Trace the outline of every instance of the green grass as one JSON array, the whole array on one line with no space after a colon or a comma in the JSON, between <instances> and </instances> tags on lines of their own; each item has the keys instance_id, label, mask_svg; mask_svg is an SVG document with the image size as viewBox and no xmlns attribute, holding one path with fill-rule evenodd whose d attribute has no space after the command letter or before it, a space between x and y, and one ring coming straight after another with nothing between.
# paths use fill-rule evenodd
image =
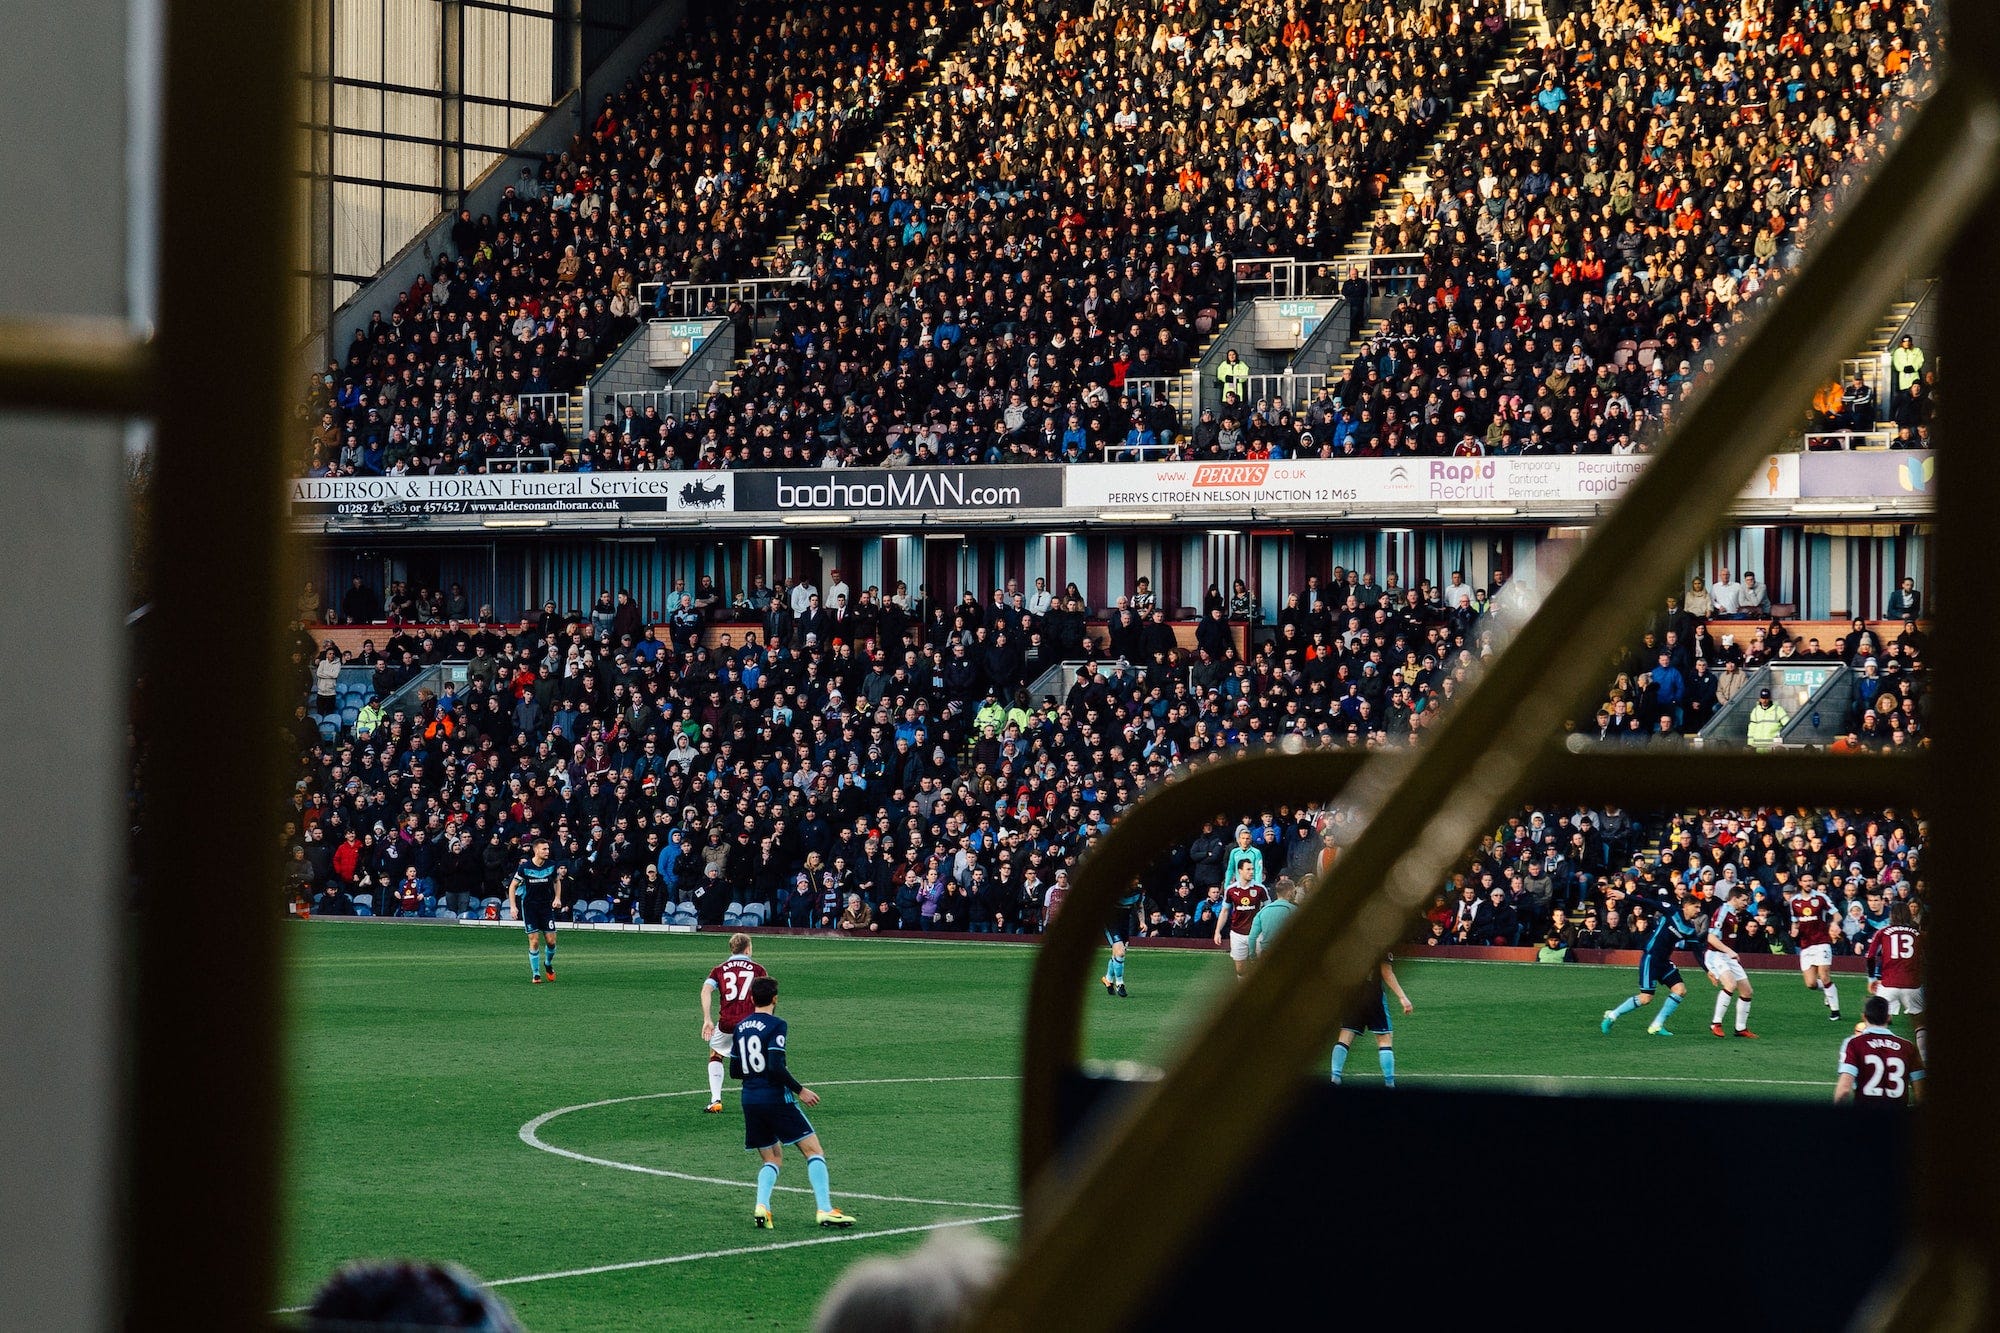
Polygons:
<instances>
[{"instance_id":1,"label":"green grass","mask_svg":"<svg viewBox=\"0 0 2000 1333\"><path fill-rule=\"evenodd\" d=\"M697 988L726 950L719 938L566 931L557 984L530 987L520 931L317 922L294 927L289 1245L281 1296L292 1307L341 1261L387 1254L457 1260L485 1279L512 1279L750 1247L751 1253L503 1285L502 1293L534 1331L804 1326L829 1283L860 1256L909 1249L922 1234L871 1235L1011 1213L1021 1025L1032 949L1016 946L798 938L760 939L756 956L782 980L795 1069L826 1098L812 1116L828 1150L835 1196L863 1225L835 1244L757 1248L819 1239L808 1194L779 1194L775 1235L748 1226L754 1158L743 1152L734 1090L722 1116L704 1116L706 1051L698 1036ZM1713 990L1695 973L1672 1040L1647 1038L1640 1013L1600 1036L1599 1014L1631 991L1631 969L1406 961L1398 969L1417 1011L1396 1019L1399 1080L1576 1091L1825 1098L1842 1034L1790 971L1760 973L1755 1042L1716 1041L1706 1033ZM1231 981L1227 960L1212 952L1134 951L1128 1001L1089 996L1090 1056L1158 1063ZM548 1112L604 1101L545 1121L537 1135L546 1146L647 1171L574 1160L523 1142L522 1126ZM1378 1077L1367 1038L1349 1067L1352 1082ZM793 1155L781 1184L804 1187L803 1164ZM940 1201L917 1203L854 1199L856 1192ZM655 1172L711 1177L741 1185L702 1183ZM1857 1011L1864 992L1856 980L1846 1006ZM981 1228L1006 1241L1011 1222Z\"/></svg>"}]
</instances>

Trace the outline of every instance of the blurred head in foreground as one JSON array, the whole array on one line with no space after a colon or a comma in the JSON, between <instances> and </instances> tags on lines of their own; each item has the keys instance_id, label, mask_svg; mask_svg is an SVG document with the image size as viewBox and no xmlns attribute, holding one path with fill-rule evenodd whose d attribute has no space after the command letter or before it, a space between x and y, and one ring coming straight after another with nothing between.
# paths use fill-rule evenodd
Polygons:
<instances>
[{"instance_id":1,"label":"blurred head in foreground","mask_svg":"<svg viewBox=\"0 0 2000 1333\"><path fill-rule=\"evenodd\" d=\"M865 1259L851 1267L830 1291L814 1322L815 1333L940 1333L960 1327L1001 1270L1002 1251L997 1242L968 1230L939 1232L919 1248L902 1256Z\"/></svg>"},{"instance_id":2,"label":"blurred head in foreground","mask_svg":"<svg viewBox=\"0 0 2000 1333\"><path fill-rule=\"evenodd\" d=\"M345 1266L326 1281L316 1294L306 1318L306 1327L318 1331L368 1326L413 1329L466 1329L492 1333L522 1333L521 1326L504 1303L458 1265L397 1261L362 1261Z\"/></svg>"}]
</instances>

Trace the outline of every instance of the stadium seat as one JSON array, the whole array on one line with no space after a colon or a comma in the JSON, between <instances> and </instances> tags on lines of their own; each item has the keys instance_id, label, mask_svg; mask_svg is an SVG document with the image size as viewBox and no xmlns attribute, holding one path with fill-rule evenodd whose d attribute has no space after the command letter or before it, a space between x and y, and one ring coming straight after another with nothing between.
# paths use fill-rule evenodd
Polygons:
<instances>
[{"instance_id":1,"label":"stadium seat","mask_svg":"<svg viewBox=\"0 0 2000 1333\"><path fill-rule=\"evenodd\" d=\"M358 917L373 917L374 915L372 908L365 904L357 903L354 907L354 915Z\"/></svg>"},{"instance_id":2,"label":"stadium seat","mask_svg":"<svg viewBox=\"0 0 2000 1333\"><path fill-rule=\"evenodd\" d=\"M607 899L589 900L584 906L586 912L598 914L607 919L611 911L611 902Z\"/></svg>"},{"instance_id":3,"label":"stadium seat","mask_svg":"<svg viewBox=\"0 0 2000 1333\"><path fill-rule=\"evenodd\" d=\"M357 894L351 899L357 908L362 908L364 907L372 909L373 901L372 895L368 894Z\"/></svg>"},{"instance_id":4,"label":"stadium seat","mask_svg":"<svg viewBox=\"0 0 2000 1333\"><path fill-rule=\"evenodd\" d=\"M746 905L743 914L745 924L761 926L768 920L770 908L769 904L761 902L754 902Z\"/></svg>"},{"instance_id":5,"label":"stadium seat","mask_svg":"<svg viewBox=\"0 0 2000 1333\"><path fill-rule=\"evenodd\" d=\"M458 919L457 914L447 907L440 907L435 911L434 916L435 919L447 921L454 921Z\"/></svg>"}]
</instances>

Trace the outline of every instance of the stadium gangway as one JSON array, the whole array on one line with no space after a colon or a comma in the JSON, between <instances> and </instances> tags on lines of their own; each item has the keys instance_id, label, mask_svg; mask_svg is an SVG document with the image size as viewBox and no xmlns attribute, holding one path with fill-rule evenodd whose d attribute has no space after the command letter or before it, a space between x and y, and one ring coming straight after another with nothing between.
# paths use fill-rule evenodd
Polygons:
<instances>
[{"instance_id":1,"label":"stadium gangway","mask_svg":"<svg viewBox=\"0 0 2000 1333\"><path fill-rule=\"evenodd\" d=\"M1840 738L1849 731L1848 714L1857 692L1858 673L1843 664L1828 674L1807 700L1796 710L1780 734L1779 744L1789 746L1823 745Z\"/></svg>"},{"instance_id":2,"label":"stadium gangway","mask_svg":"<svg viewBox=\"0 0 2000 1333\"><path fill-rule=\"evenodd\" d=\"M418 706L422 694L427 691L436 696L441 696L449 689L455 690L464 685L469 677L467 659L449 659L422 668L379 705L386 724L401 709L412 720L419 718Z\"/></svg>"},{"instance_id":3,"label":"stadium gangway","mask_svg":"<svg viewBox=\"0 0 2000 1333\"><path fill-rule=\"evenodd\" d=\"M2000 460L1982 446L1977 395L1946 396L1941 434L1951 462L1939 494L1939 596L1963 595L1968 612L1939 620L1936 746L1909 755L1606 753L1558 737L1602 687L1600 673L1723 522L1730 499L1785 436L1824 370L1823 348L1854 343L1893 298L1903 272L1951 251L1941 344L1975 381L2000 375L2000 344L1986 329L2000 293L2000 108L1985 73L2000 66L2000 15L1955 7L1952 72L1775 303L1748 330L1718 375L1697 394L1655 461L1597 526L1573 564L1417 752L1372 757L1297 748L1213 763L1148 789L1091 849L1036 959L1023 1061L1020 1239L1011 1263L974 1318L976 1329L1194 1327L1247 1309L1324 1308L1334 1271L1372 1285L1389 1312L1413 1305L1427 1323L1491 1318L1497 1293L1476 1282L1445 1280L1450 1252L1505 1232L1588 1246L1630 1240L1675 1255L1673 1193L1523 1181L1500 1197L1437 1145L1457 1143L1469 1125L1504 1142L1596 1142L1612 1126L1638 1132L1641 1173L1657 1155L1714 1153L1721 1128L1712 1108L1685 1102L1327 1088L1302 1078L1466 849L1527 796L1619 801L1634 808L1721 803L1921 806L1932 816L1934 911L1930 986L1932 1081L1921 1118L1826 1104L1732 1104L1727 1134L1783 1144L1797 1162L1841 1162L1840 1197L1875 1222L1876 1244L1852 1247L1805 1281L1786 1263L1697 1263L1704 1299L1760 1328L1869 1327L1984 1329L2000 1318L2000 1156L1989 1149L1991 1107L2000 1101L2000 996L1988 985L1975 903L1986 894L1986 828L2000 795L1983 665L2000 628L1971 609L1989 578L1989 496L2000 492ZM1329 873L1245 980L1227 990L1154 1080L1093 1075L1081 1068L1080 1012L1110 908L1144 866L1213 812L1338 797L1362 818ZM1790 1236L1802 1225L1795 1191L1746 1187L1729 1194L1733 1234ZM1571 1294L1534 1308L1538 1327L1602 1327L1605 1313ZM1212 1260L1232 1246L1257 1267L1253 1290L1221 1279Z\"/></svg>"},{"instance_id":4,"label":"stadium gangway","mask_svg":"<svg viewBox=\"0 0 2000 1333\"><path fill-rule=\"evenodd\" d=\"M1728 702L1720 706L1698 734L1703 745L1744 746L1746 742L1750 714L1758 703L1760 691L1770 689L1774 702L1785 710L1788 722L1799 715L1827 681L1847 670L1841 663L1816 660L1797 661L1788 660L1766 664L1748 673L1742 686Z\"/></svg>"}]
</instances>

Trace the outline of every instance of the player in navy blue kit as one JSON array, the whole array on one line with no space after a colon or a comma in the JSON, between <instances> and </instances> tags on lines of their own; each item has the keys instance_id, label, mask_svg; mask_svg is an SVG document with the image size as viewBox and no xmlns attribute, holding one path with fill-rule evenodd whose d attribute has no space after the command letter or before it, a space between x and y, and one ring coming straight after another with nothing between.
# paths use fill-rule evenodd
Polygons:
<instances>
[{"instance_id":1,"label":"player in navy blue kit","mask_svg":"<svg viewBox=\"0 0 2000 1333\"><path fill-rule=\"evenodd\" d=\"M550 861L550 844L548 838L538 837L533 842L530 858L520 864L508 882L509 909L521 920L527 933L531 965L531 979L534 984L555 980L554 963L556 944L553 914L562 907L563 868Z\"/></svg>"},{"instance_id":2,"label":"player in navy blue kit","mask_svg":"<svg viewBox=\"0 0 2000 1333\"><path fill-rule=\"evenodd\" d=\"M1659 1015L1647 1029L1649 1035L1673 1036L1664 1025L1686 995L1686 985L1673 961L1674 950L1684 945L1690 946L1705 935L1699 923L1701 903L1690 895L1677 906L1662 904L1655 923L1643 944L1638 991L1616 1008L1604 1012L1600 1030L1608 1034L1618 1018L1650 1003L1656 989L1663 984L1670 989Z\"/></svg>"},{"instance_id":3,"label":"player in navy blue kit","mask_svg":"<svg viewBox=\"0 0 2000 1333\"><path fill-rule=\"evenodd\" d=\"M1124 979L1125 973L1128 934L1138 929L1142 923L1135 923L1134 918L1140 911L1144 901L1143 894L1136 892L1120 899L1114 912L1112 922L1105 933L1111 952L1106 974L1100 979L1108 994L1122 999L1128 997Z\"/></svg>"},{"instance_id":4,"label":"player in navy blue kit","mask_svg":"<svg viewBox=\"0 0 2000 1333\"><path fill-rule=\"evenodd\" d=\"M1378 1043L1378 1058L1385 1087L1393 1088L1396 1084L1396 1067L1393 1046L1393 1029L1385 998L1385 989L1394 993L1405 1016L1413 1012L1413 1005L1394 973L1391 958L1385 957L1380 966L1380 982L1341 1026L1331 1058L1331 1083L1343 1084L1350 1047L1362 1031L1376 1035Z\"/></svg>"},{"instance_id":5,"label":"player in navy blue kit","mask_svg":"<svg viewBox=\"0 0 2000 1333\"><path fill-rule=\"evenodd\" d=\"M818 1104L818 1094L802 1085L788 1070L786 1058L787 1024L773 1013L779 986L773 977L759 976L749 984L754 1011L736 1025L731 1063L731 1075L743 1083L741 1099L746 1129L746 1149L758 1152L763 1162L759 1172L753 1224L762 1230L776 1227L770 1205L782 1165L784 1145L796 1145L805 1157L808 1177L815 1197L817 1224L826 1228L850 1228L857 1220L831 1205L829 1176L823 1150L810 1122L798 1108Z\"/></svg>"}]
</instances>

